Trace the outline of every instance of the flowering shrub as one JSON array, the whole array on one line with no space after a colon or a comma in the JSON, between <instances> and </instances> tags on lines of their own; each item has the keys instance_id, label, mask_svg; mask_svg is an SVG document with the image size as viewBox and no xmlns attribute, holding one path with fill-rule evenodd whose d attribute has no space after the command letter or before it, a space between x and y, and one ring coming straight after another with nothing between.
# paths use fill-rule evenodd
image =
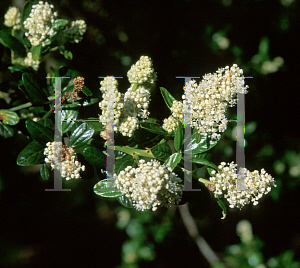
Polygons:
<instances>
[{"instance_id":1,"label":"flowering shrub","mask_svg":"<svg viewBox=\"0 0 300 268\"><path fill-rule=\"evenodd\" d=\"M48 168L59 170L61 177L67 180L83 178L86 170L93 166L105 170L108 157L115 158L114 174L107 174L107 179L102 180L95 185L94 192L103 197L117 198L122 204L142 211L148 209L157 210L160 206L169 207L183 202L185 173L191 173L194 181L204 184L215 196L225 215L227 207L221 198L227 199L230 208L240 208L251 202L256 205L262 196L270 192L275 185L274 179L262 169L260 174L256 171L251 172L245 169L245 190L236 191L237 172L235 163L216 165L209 160L212 151L227 127L226 111L237 104L237 94L244 94L248 93L242 69L235 64L218 69L214 74L205 74L199 83L193 80L185 84L184 91L191 90L191 123L186 121L184 108L188 103L186 92L182 97L182 101L176 100L168 90L161 87L160 92L171 113L163 122L151 117L150 103L157 79L151 58L143 55L129 70L127 76L130 85L125 93L119 92L117 78L107 77L100 82L101 101L94 96L77 72L66 67L61 67L48 73L47 83L41 83L38 74L40 64L48 53L58 50L68 60L72 59L72 53L66 49L67 44L81 42L87 26L83 20L72 21L69 28L67 20L60 19L53 5L41 1L35 4L30 1L25 4L22 15L14 6L6 12L4 24L9 28L0 32L0 43L11 50L11 62L10 71L21 75L22 80L12 86L22 94L23 104L10 103L12 108L0 110L0 135L6 138L14 136L14 126L22 119L27 119L25 124L32 141L20 153L17 159L17 165L24 166L42 164L40 172L43 179L48 180L51 176ZM57 121L54 116L54 94L56 81L53 77L59 78L62 87L61 104L61 127L56 125ZM82 121L78 108L82 108L99 103L100 113ZM193 170L188 170L185 166L184 155L191 155ZM203 168L209 172L207 179L196 177L197 170ZM61 133L62 142L54 140L54 130L57 126ZM109 120L111 116L114 121L114 140L110 137L111 133ZM184 131L188 123L192 128L192 133L188 138L184 136ZM113 156L109 152L109 143L115 143ZM78 159L82 153L84 165ZM44 109L45 104L50 106L48 111ZM113 178L113 185L108 184Z\"/></svg>"}]
</instances>

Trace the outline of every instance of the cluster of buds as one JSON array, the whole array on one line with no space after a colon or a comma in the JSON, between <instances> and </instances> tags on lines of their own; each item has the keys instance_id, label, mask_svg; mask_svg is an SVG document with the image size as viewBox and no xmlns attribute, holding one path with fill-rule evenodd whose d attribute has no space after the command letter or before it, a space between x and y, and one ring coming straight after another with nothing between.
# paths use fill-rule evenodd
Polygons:
<instances>
[{"instance_id":1,"label":"cluster of buds","mask_svg":"<svg viewBox=\"0 0 300 268\"><path fill-rule=\"evenodd\" d=\"M39 4L33 5L30 13L28 18L24 22L24 29L26 30L25 34L28 38L32 46L40 46L38 45L46 46L44 41L54 35L54 29L51 29L52 24L57 16L57 12L53 12L52 9L55 7L52 5L50 5L46 2L44 5L43 1L39 1Z\"/></svg>"},{"instance_id":2,"label":"cluster of buds","mask_svg":"<svg viewBox=\"0 0 300 268\"><path fill-rule=\"evenodd\" d=\"M164 119L163 122L162 128L169 133L171 133L175 132L178 126L178 121L176 120L181 120L179 121L184 122L184 118L183 103L179 101L175 100L174 100L171 109L172 115L167 118Z\"/></svg>"},{"instance_id":3,"label":"cluster of buds","mask_svg":"<svg viewBox=\"0 0 300 268\"><path fill-rule=\"evenodd\" d=\"M53 141L55 142L49 142L46 144L47 146L44 151L45 158L45 162L50 164L52 169L56 169L60 171L62 177L67 179L66 180L81 178L80 177L80 170L84 171L85 170L85 166L80 164L80 162L76 160L76 154L74 148L64 145L63 146L61 142L57 142Z\"/></svg>"},{"instance_id":4,"label":"cluster of buds","mask_svg":"<svg viewBox=\"0 0 300 268\"><path fill-rule=\"evenodd\" d=\"M224 196L229 203L229 207L234 208L234 207L241 208L245 205L252 202L254 206L258 204L258 200L271 191L272 187L276 187L274 178L270 175L262 168L260 173L256 170L251 172L245 168L243 170L243 175L242 179L244 182L244 190L239 191L235 188L237 188L237 165L232 162L227 164L223 161L218 167L220 171L216 172L214 169L211 173L216 177L210 177L210 181L214 183L214 186L209 189L214 192L215 197L220 197Z\"/></svg>"},{"instance_id":5,"label":"cluster of buds","mask_svg":"<svg viewBox=\"0 0 300 268\"><path fill-rule=\"evenodd\" d=\"M224 132L227 127L227 120L225 116L226 109L229 107L233 107L237 102L237 93L247 94L247 86L245 86L244 81L243 70L239 68L235 63L232 67L227 66L224 68L220 68L215 74L206 74L203 78L199 85L193 80L188 83L187 84L185 89L191 91L191 97L192 119L191 125L196 128L198 132L206 136L210 134L212 139L216 139L220 137L219 132ZM182 97L183 101L179 106L175 101L176 109L172 113L171 117L179 119L183 122L183 115L184 111L180 108L188 105L188 99L187 101L185 93ZM167 124L174 121L169 119L165 121L163 128L169 132L173 132L177 129L173 125Z\"/></svg>"},{"instance_id":6,"label":"cluster of buds","mask_svg":"<svg viewBox=\"0 0 300 268\"><path fill-rule=\"evenodd\" d=\"M71 27L66 27L63 32L66 37L67 38L69 39L71 43L78 43L83 39L83 35L86 31L86 24L84 20L77 20L71 22Z\"/></svg>"},{"instance_id":7,"label":"cluster of buds","mask_svg":"<svg viewBox=\"0 0 300 268\"><path fill-rule=\"evenodd\" d=\"M74 88L72 92L70 93L66 92L64 93L64 97L61 98L61 102L63 105L67 104L67 99L70 98L73 104L76 100L80 100L82 98L78 96L78 92L82 90L84 83L84 78L82 77L78 77L73 80L74 86Z\"/></svg>"},{"instance_id":8,"label":"cluster of buds","mask_svg":"<svg viewBox=\"0 0 300 268\"><path fill-rule=\"evenodd\" d=\"M21 28L21 15L17 8L15 7L9 7L9 9L5 15L4 16L4 25L8 27L12 27L16 30Z\"/></svg>"},{"instance_id":9,"label":"cluster of buds","mask_svg":"<svg viewBox=\"0 0 300 268\"><path fill-rule=\"evenodd\" d=\"M117 80L113 77L107 78L100 82L103 100L99 104L100 109L101 107L102 113L99 118L105 126L107 124L108 116L108 106L109 100L113 100L113 106L109 108L114 111L112 116L114 120L114 131L121 132L123 136L131 137L138 126L139 118L144 119L148 118L149 114L148 109L151 95L149 88L146 87L156 80L156 75L153 71L149 71L147 66L152 66L151 59L146 56L142 56L135 66L134 64L128 73L128 78L131 85L125 94L118 92L117 86L118 84ZM140 72L142 78L138 81L132 79L132 70L135 70L135 73ZM109 93L109 81L111 81L111 85L113 88L113 92ZM106 136L103 132L102 137ZM135 82L139 82L137 86ZM142 66L146 67L143 70ZM139 65L139 68L135 67Z\"/></svg>"},{"instance_id":10,"label":"cluster of buds","mask_svg":"<svg viewBox=\"0 0 300 268\"><path fill-rule=\"evenodd\" d=\"M30 51L29 53L28 51L27 56L21 64L25 66L31 67L35 70L37 71L39 67L40 61L38 60L34 61L32 57L32 53Z\"/></svg>"},{"instance_id":11,"label":"cluster of buds","mask_svg":"<svg viewBox=\"0 0 300 268\"><path fill-rule=\"evenodd\" d=\"M152 61L150 60L152 59L147 56L141 56L139 60L133 65L131 67L127 74L128 80L131 84L153 84L157 79L157 75L152 66Z\"/></svg>"},{"instance_id":12,"label":"cluster of buds","mask_svg":"<svg viewBox=\"0 0 300 268\"><path fill-rule=\"evenodd\" d=\"M152 211L156 211L158 206L170 207L171 205L178 204L181 200L183 185L179 184L183 181L174 173L172 173L172 169L164 166L155 160L151 160L151 162L145 162L145 160L141 159L137 168L133 168L132 166L127 166L124 170L120 172L116 179L116 187L123 192L125 196L132 199L134 207L138 210L152 209Z\"/></svg>"}]
</instances>

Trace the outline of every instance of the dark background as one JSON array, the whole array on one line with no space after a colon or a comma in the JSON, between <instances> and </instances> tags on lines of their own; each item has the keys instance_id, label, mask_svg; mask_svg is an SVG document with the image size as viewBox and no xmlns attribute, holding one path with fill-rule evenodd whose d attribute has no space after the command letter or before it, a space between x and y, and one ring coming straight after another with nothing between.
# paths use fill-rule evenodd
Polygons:
<instances>
[{"instance_id":1,"label":"dark background","mask_svg":"<svg viewBox=\"0 0 300 268\"><path fill-rule=\"evenodd\" d=\"M246 157L246 167L251 170L264 168L283 185L277 191L279 199L269 195L256 207L249 206L241 211L230 210L226 220L220 221L220 210L214 202L208 211L202 212L203 206L191 205L191 211L199 226L199 231L215 251L221 255L227 245L240 242L235 233L236 222L246 218L252 223L254 232L264 243L263 253L266 260L288 249L294 250L296 259L300 259L299 206L299 176L290 176L288 168L292 164L287 161L284 173L276 174L273 163L280 158L283 162L287 151L299 152L299 136L298 132L299 118L299 45L297 37L299 33L299 1L295 0L291 5L285 5L286 1L268 0L245 1L217 0L197 1L193 0L153 1L51 1L59 12L59 17L71 20L84 19L88 26L82 42L70 45L68 49L72 51L74 58L69 64L72 68L81 72L87 85L95 95L100 97L98 76L112 75L125 77L119 80L119 90L124 93L129 86L125 73L143 54L151 57L158 76L157 85L150 104L151 116L162 120L170 114L159 92L159 87L164 86L179 100L183 92L183 80L174 76L201 76L236 62L244 70L245 76L253 76L245 82L249 85L249 92L246 96L246 122L257 122L257 130L247 138ZM3 189L0 195L0 218L1 222L0 251L3 255L1 264L11 267L67 267L71 266L94 267L115 267L121 263L121 245L127 238L125 233L115 228L116 216L113 209L120 204L101 199L94 194L92 188L98 179L86 179L65 183L63 188L71 188L72 192L45 192L44 188L52 188L54 184L41 182L38 170L31 170L16 167L16 157L22 149L22 144L15 144L14 140L1 138L1 150L0 173ZM186 232L177 213L173 233L156 249L157 257L155 261L141 264L141 267L181 267L192 262L197 267L209 267ZM251 60L258 52L260 42L263 37L269 37L269 59L280 56L284 59L284 65L277 73L262 74ZM213 33L223 31L231 44L227 49L219 49L212 40ZM234 160L235 156L222 155L222 148L235 145L230 138L223 138L215 163ZM2 18L12 1L1 1L0 14ZM97 116L100 112L98 105L86 110L87 116ZM58 62L64 61L59 54L52 54ZM299 160L294 159L299 166Z\"/></svg>"}]
</instances>

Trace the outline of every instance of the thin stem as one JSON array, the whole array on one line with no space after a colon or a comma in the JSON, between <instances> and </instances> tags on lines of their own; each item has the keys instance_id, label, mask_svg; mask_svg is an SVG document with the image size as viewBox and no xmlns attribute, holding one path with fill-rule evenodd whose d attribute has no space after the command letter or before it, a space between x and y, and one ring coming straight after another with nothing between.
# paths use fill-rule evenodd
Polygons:
<instances>
[{"instance_id":1,"label":"thin stem","mask_svg":"<svg viewBox=\"0 0 300 268\"><path fill-rule=\"evenodd\" d=\"M219 257L216 254L211 248L204 238L199 234L195 221L191 215L187 204L184 205L182 205L178 206L183 222L189 234L194 240L199 249L202 254L206 259L210 265L213 265L220 261Z\"/></svg>"},{"instance_id":2,"label":"thin stem","mask_svg":"<svg viewBox=\"0 0 300 268\"><path fill-rule=\"evenodd\" d=\"M32 106L32 103L31 102L27 102L29 103L22 104L18 106L8 109L8 110L13 111L15 111L30 107ZM48 100L54 100L54 96L50 96L49 98L48 96Z\"/></svg>"}]
</instances>

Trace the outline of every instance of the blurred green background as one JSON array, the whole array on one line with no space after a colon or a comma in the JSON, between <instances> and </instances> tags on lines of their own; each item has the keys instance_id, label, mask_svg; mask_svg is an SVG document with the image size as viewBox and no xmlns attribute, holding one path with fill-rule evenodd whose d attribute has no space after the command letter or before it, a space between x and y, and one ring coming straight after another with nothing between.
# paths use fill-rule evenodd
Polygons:
<instances>
[{"instance_id":1,"label":"blurred green background","mask_svg":"<svg viewBox=\"0 0 300 268\"><path fill-rule=\"evenodd\" d=\"M246 166L250 171L264 169L276 179L277 187L255 207L247 206L240 211L230 209L226 219L221 221L221 210L213 199L210 204L202 202L201 196L195 196L190 209L200 232L219 257L226 257L226 246L241 243L236 231L236 224L244 218L251 222L254 236L259 237L264 246L259 250L266 261L289 250L294 253L294 260L300 260L299 204L300 176L300 146L298 130L299 119L299 45L297 37L300 29L300 0L198 0L146 1L56 0L51 2L59 13L59 17L71 20L84 19L88 26L82 42L68 46L75 56L71 62L66 62L58 52L43 62L45 69L65 62L83 75L86 84L96 96L100 97L98 76L114 75L125 77L119 80L119 90L124 93L129 86L126 75L130 67L142 55L149 55L152 59L158 79L150 104L150 115L161 120L170 115L159 92L159 86L166 87L179 101L183 92L183 80L174 76L201 76L236 62L244 70L244 74L253 78L245 79L250 89L245 99L246 105ZM99 180L90 173L85 179L64 183L64 188L72 189L72 192L45 192L44 189L53 187L53 181L43 183L39 176L39 168L24 169L16 166L16 157L24 146L24 142L1 138L0 185L0 267L181 267L186 266L209 267L207 261L200 253L184 227L178 211L174 208L155 212L139 212L124 208L118 202L102 199L93 193L93 185ZM217 146L212 161L217 164L223 161L229 162L235 160L235 134L234 123L229 123L223 138ZM22 7L22 1L1 1L0 22L3 26L3 17L9 6L16 5ZM97 117L100 112L97 104L84 111L87 117ZM247 261L235 267L258 267L256 262ZM7 66L2 65L0 69L0 80L5 80ZM287 266L271 263L266 267L298 267L286 262ZM228 112L228 118L235 118L235 107ZM6 102L0 98L0 108L5 108ZM1 57L5 54L1 45ZM206 173L198 175L208 178ZM99 171L99 178L105 178Z\"/></svg>"}]
</instances>

